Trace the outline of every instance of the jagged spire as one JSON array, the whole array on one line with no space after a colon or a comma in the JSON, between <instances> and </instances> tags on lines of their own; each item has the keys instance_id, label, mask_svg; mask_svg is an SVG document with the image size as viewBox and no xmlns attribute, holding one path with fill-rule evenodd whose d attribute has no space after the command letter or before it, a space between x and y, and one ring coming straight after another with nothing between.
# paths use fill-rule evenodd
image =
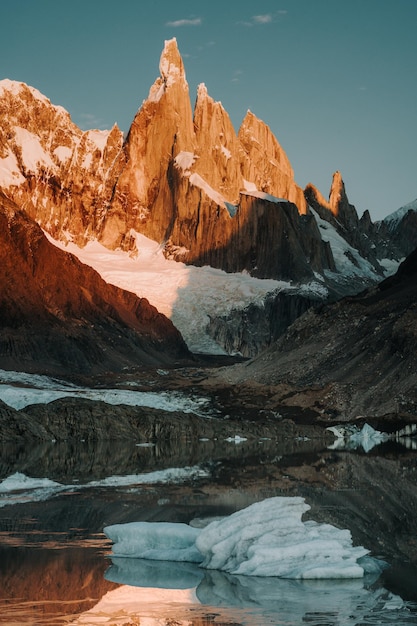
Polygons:
<instances>
[{"instance_id":1,"label":"jagged spire","mask_svg":"<svg viewBox=\"0 0 417 626\"><path fill-rule=\"evenodd\" d=\"M166 40L160 59L159 68L160 72L160 76L151 87L149 94L148 100L153 101L159 101L168 88L175 84L179 85L188 90L185 71L182 59L178 49L176 38L170 40Z\"/></svg>"},{"instance_id":2,"label":"jagged spire","mask_svg":"<svg viewBox=\"0 0 417 626\"><path fill-rule=\"evenodd\" d=\"M162 79L167 82L179 79L185 80L185 72L182 59L178 49L176 38L172 38L171 40L166 40L160 59L159 69Z\"/></svg>"}]
</instances>

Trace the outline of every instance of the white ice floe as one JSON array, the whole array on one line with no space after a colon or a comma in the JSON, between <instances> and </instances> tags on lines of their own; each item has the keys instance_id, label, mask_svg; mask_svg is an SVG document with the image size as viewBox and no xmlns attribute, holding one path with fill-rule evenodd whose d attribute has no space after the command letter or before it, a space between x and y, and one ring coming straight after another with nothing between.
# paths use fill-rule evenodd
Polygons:
<instances>
[{"instance_id":1,"label":"white ice floe","mask_svg":"<svg viewBox=\"0 0 417 626\"><path fill-rule=\"evenodd\" d=\"M206 397L192 397L176 392L147 392L119 389L95 389L78 386L46 376L34 375L12 371L0 370L0 400L13 408L20 410L32 404L48 403L61 398L71 397L102 401L112 405L142 406L160 409L170 412L179 411L200 414L209 401Z\"/></svg>"},{"instance_id":2,"label":"white ice floe","mask_svg":"<svg viewBox=\"0 0 417 626\"><path fill-rule=\"evenodd\" d=\"M302 515L310 508L301 497L274 497L252 505L224 519L212 522L202 529L196 529L183 524L134 522L127 524L118 524L104 528L104 533L114 543L113 552L116 556L143 558L150 558L154 560L188 561L198 563L203 568L222 571L237 575L287 578L292 579L333 579L362 578L369 566L370 558L364 559L368 552L364 547L353 547L350 531L337 528L328 524L320 524L313 521L302 522Z\"/></svg>"}]
</instances>

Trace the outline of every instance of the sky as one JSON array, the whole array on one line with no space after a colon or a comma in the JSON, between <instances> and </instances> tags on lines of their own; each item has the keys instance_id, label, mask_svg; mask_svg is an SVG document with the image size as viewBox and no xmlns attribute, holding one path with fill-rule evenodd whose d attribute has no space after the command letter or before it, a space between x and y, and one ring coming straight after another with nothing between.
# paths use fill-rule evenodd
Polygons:
<instances>
[{"instance_id":1,"label":"sky","mask_svg":"<svg viewBox=\"0 0 417 626\"><path fill-rule=\"evenodd\" d=\"M303 187L311 181L328 197L333 171L341 171L349 199L360 215L368 208L375 222L417 198L417 56L415 38L417 19L417 0L241 0L237 2L172 0L3 0L0 4L2 35L0 39L0 77L24 82L38 89L55 104L65 107L77 125L84 129L109 129L116 122L127 133L134 116L159 74L159 60L165 41L175 37L184 62L193 105L198 84L205 83L210 95L223 104L237 131L248 108L269 126L290 159L297 183Z\"/></svg>"}]
</instances>

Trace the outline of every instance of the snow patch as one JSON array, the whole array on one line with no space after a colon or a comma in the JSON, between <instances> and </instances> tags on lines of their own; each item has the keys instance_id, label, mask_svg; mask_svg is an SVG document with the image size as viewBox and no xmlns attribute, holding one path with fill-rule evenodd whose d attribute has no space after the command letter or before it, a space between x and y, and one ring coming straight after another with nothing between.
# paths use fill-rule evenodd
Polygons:
<instances>
[{"instance_id":1,"label":"snow patch","mask_svg":"<svg viewBox=\"0 0 417 626\"><path fill-rule=\"evenodd\" d=\"M241 195L245 195L269 201L269 202L278 203L288 203L289 201L288 199L275 197L265 192L254 190L249 190L251 191L245 190L247 191L240 191Z\"/></svg>"},{"instance_id":2,"label":"snow patch","mask_svg":"<svg viewBox=\"0 0 417 626\"><path fill-rule=\"evenodd\" d=\"M181 170L187 175L198 157L194 153L186 151L182 151L177 154L174 160L174 164L177 168Z\"/></svg>"},{"instance_id":3,"label":"snow patch","mask_svg":"<svg viewBox=\"0 0 417 626\"><path fill-rule=\"evenodd\" d=\"M87 136L89 141L97 148L102 152L105 148L111 131L107 130L99 130L95 129L86 131Z\"/></svg>"},{"instance_id":4,"label":"snow patch","mask_svg":"<svg viewBox=\"0 0 417 626\"><path fill-rule=\"evenodd\" d=\"M220 147L222 153L226 158L228 160L231 158L232 154L230 150L228 149L223 145L221 145L221 149Z\"/></svg>"},{"instance_id":5,"label":"snow patch","mask_svg":"<svg viewBox=\"0 0 417 626\"><path fill-rule=\"evenodd\" d=\"M398 210L384 218L382 221L387 225L390 231L393 231L407 214L409 212L417 212L417 199L398 209Z\"/></svg>"},{"instance_id":6,"label":"snow patch","mask_svg":"<svg viewBox=\"0 0 417 626\"><path fill-rule=\"evenodd\" d=\"M247 272L229 273L208 266L202 267L188 266L183 263L165 258L163 251L163 246L141 234L130 231L136 240L137 257L133 258L127 253L120 250L109 250L96 241L91 241L81 249L72 242L63 243L52 239L49 234L45 233L49 241L61 249L73 253L82 262L92 267L108 282L145 298L162 313L168 317L180 331L190 350L194 352L217 354L224 354L223 350L209 335L206 329L211 318L218 316L227 316L233 310L245 309L251 302L260 305L268 294L282 290L288 290L305 295L312 294L322 296L327 294L327 289L316 281L302 286L292 285L288 282L269 279L260 279L250 276Z\"/></svg>"},{"instance_id":7,"label":"snow patch","mask_svg":"<svg viewBox=\"0 0 417 626\"><path fill-rule=\"evenodd\" d=\"M390 276L396 273L400 264L404 259L404 258L400 259L399 261L391 259L385 258L378 261L381 267L383 268L385 277L386 276Z\"/></svg>"},{"instance_id":8,"label":"snow patch","mask_svg":"<svg viewBox=\"0 0 417 626\"><path fill-rule=\"evenodd\" d=\"M310 207L311 212L315 218L320 231L322 239L330 244L337 271L346 276L355 276L366 277L374 281L379 279L372 265L359 254L358 250L349 245L346 241L329 222L322 219L315 210ZM354 259L354 262L350 259Z\"/></svg>"},{"instance_id":9,"label":"snow patch","mask_svg":"<svg viewBox=\"0 0 417 626\"><path fill-rule=\"evenodd\" d=\"M243 182L245 191L250 192L258 192L257 187L255 183L243 179Z\"/></svg>"},{"instance_id":10,"label":"snow patch","mask_svg":"<svg viewBox=\"0 0 417 626\"><path fill-rule=\"evenodd\" d=\"M218 192L209 185L200 175L196 173L192 173L189 177L190 183L204 191L205 194L218 205L226 209L226 201L224 197Z\"/></svg>"},{"instance_id":11,"label":"snow patch","mask_svg":"<svg viewBox=\"0 0 417 626\"><path fill-rule=\"evenodd\" d=\"M6 188L13 185L17 186L27 181L20 171L15 154L10 151L6 158L0 158L0 185Z\"/></svg>"},{"instance_id":12,"label":"snow patch","mask_svg":"<svg viewBox=\"0 0 417 626\"><path fill-rule=\"evenodd\" d=\"M54 149L53 154L63 163L64 163L70 159L72 155L72 149L66 146L59 146Z\"/></svg>"},{"instance_id":13,"label":"snow patch","mask_svg":"<svg viewBox=\"0 0 417 626\"><path fill-rule=\"evenodd\" d=\"M23 128L19 127L15 127L15 132L16 142L21 146L23 164L26 170L36 173L41 165L52 170L56 168L49 154L45 151L40 142L38 136Z\"/></svg>"},{"instance_id":14,"label":"snow patch","mask_svg":"<svg viewBox=\"0 0 417 626\"><path fill-rule=\"evenodd\" d=\"M201 397L190 397L177 392L144 392L132 390L116 389L95 389L77 386L51 378L10 371L0 370L0 400L15 409L20 410L32 404L48 403L61 398L73 397L101 401L111 405L144 406L156 408L170 412L180 411L188 413L201 414L204 406L208 404L209 400Z\"/></svg>"}]
</instances>

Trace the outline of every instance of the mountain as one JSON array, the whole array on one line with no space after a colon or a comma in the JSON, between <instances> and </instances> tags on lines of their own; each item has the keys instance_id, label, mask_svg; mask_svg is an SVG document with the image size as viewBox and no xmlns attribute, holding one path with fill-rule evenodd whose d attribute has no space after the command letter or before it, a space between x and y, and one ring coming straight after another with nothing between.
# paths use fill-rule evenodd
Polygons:
<instances>
[{"instance_id":1,"label":"mountain","mask_svg":"<svg viewBox=\"0 0 417 626\"><path fill-rule=\"evenodd\" d=\"M181 336L170 321L145 300L107 283L91 268L80 263L76 257L53 246L47 239L39 225L0 192L0 368L70 376L95 374L110 371L119 372L126 368L147 365L156 366L190 360L191 356Z\"/></svg>"},{"instance_id":2,"label":"mountain","mask_svg":"<svg viewBox=\"0 0 417 626\"><path fill-rule=\"evenodd\" d=\"M335 303L313 308L297 319L277 341L257 357L244 365L228 369L225 375L229 384L240 386L262 384L274 387L276 396L281 397L283 404L295 406L309 406L329 419L345 420L364 415L373 418L390 414L407 416L415 419L417 404L417 373L415 365L417 350L417 248L400 265L397 272L374 287L354 296L347 297Z\"/></svg>"},{"instance_id":3,"label":"mountain","mask_svg":"<svg viewBox=\"0 0 417 626\"><path fill-rule=\"evenodd\" d=\"M6 79L0 82L0 190L56 241L72 242L82 249L89 241L98 241L111 250L121 250L131 255L140 255L138 233L160 244L166 258L200 267L209 266L231 273L243 272L257 279L283 281L291 285L291 295L281 288L268 294L264 302L254 302L250 297L226 315L210 316L210 331L225 349L251 356L273 340L310 304L317 301L318 284L321 288L320 300L331 300L359 292L395 271L399 262L412 250L416 231L417 211L413 209L392 219L373 224L367 211L360 217L349 202L341 173L335 171L328 200L312 183L303 190L297 185L289 159L267 125L248 110L237 134L224 107L210 97L204 84L199 85L193 109L183 63L175 38L165 42L159 65L160 74L135 116L126 139L116 125L110 131L81 131L62 107L55 106L35 88ZM300 287L300 298L297 302L294 287ZM260 320L266 332L257 333ZM250 333L241 328L249 321Z\"/></svg>"},{"instance_id":4,"label":"mountain","mask_svg":"<svg viewBox=\"0 0 417 626\"><path fill-rule=\"evenodd\" d=\"M410 254L415 248L417 240L417 199L400 208L376 225L377 229L382 232L385 238L389 238L391 245L395 246L406 255Z\"/></svg>"}]
</instances>

